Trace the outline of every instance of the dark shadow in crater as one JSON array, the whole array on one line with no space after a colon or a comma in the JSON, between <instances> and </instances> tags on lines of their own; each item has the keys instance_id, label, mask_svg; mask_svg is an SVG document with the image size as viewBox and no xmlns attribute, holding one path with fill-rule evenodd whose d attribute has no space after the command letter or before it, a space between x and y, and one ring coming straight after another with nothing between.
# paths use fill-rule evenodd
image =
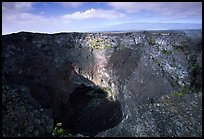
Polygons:
<instances>
[{"instance_id":1,"label":"dark shadow in crater","mask_svg":"<svg viewBox=\"0 0 204 139\"><path fill-rule=\"evenodd\" d=\"M98 132L107 130L114 127L121 122L122 118L122 113L121 106L119 102L120 101L110 101L110 100L105 97L107 97L107 93L100 89L99 89L88 87L84 85L81 85L73 91L70 97L69 102L69 109L67 109L64 107L60 107L60 112L62 113L68 110L70 114L66 114L66 117L61 114L63 116L54 119L55 121L55 125L58 121L63 123L63 128L68 130L72 135L80 134L88 136L93 136L97 134Z\"/></svg>"},{"instance_id":2,"label":"dark shadow in crater","mask_svg":"<svg viewBox=\"0 0 204 139\"><path fill-rule=\"evenodd\" d=\"M93 71L94 57L92 53L88 47L84 48L79 46L75 46L75 38L77 35L80 39L80 34L72 33L52 34L26 33L15 33L17 34L3 36L2 46L5 46L2 53L3 59L2 72L4 76L2 76L3 82L9 84L24 85L28 87L33 98L45 109L52 109L52 117L55 121L54 126L56 125L56 122L62 122L63 127L73 134L80 134L93 136L99 132L116 126L122 119L122 113L119 101L109 101L106 97L106 92L99 89L89 87L82 85L78 86L79 83L92 85L95 84L74 71L75 67L85 72ZM59 39L61 43L57 43Z\"/></svg>"}]
</instances>

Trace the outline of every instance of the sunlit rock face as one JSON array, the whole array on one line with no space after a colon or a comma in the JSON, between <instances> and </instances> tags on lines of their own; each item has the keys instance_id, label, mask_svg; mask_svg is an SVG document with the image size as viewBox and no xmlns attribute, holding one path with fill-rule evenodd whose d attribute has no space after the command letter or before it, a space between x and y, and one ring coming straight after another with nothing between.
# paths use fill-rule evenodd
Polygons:
<instances>
[{"instance_id":1,"label":"sunlit rock face","mask_svg":"<svg viewBox=\"0 0 204 139\"><path fill-rule=\"evenodd\" d=\"M201 136L202 130L202 45L202 32L198 30L190 31L162 31L119 33L61 33L52 35L48 34L28 33L24 32L3 36L2 47L2 76L3 86L13 84L15 84L17 88L22 85L27 87L32 96L39 104L43 109L51 111L54 122L62 122L64 128L74 135L80 134L83 136L129 136L133 137L148 136ZM6 123L2 128L7 130ZM6 131L7 136L11 132ZM101 96L100 89L103 92ZM39 135L44 136L41 132Z\"/></svg>"}]
</instances>

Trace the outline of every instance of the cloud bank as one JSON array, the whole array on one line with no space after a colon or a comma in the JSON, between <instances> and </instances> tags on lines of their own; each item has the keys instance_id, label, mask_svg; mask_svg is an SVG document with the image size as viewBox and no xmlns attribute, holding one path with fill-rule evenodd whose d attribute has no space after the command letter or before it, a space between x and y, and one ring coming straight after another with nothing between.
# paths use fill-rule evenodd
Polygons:
<instances>
[{"instance_id":1,"label":"cloud bank","mask_svg":"<svg viewBox=\"0 0 204 139\"><path fill-rule=\"evenodd\" d=\"M194 17L192 18L198 17L202 17L202 3L200 2L109 2L106 4L110 6L114 9L117 10L121 10L125 11L129 13L136 13L147 12L151 14L152 15L157 16L161 15L168 16L171 18L185 18Z\"/></svg>"},{"instance_id":2,"label":"cloud bank","mask_svg":"<svg viewBox=\"0 0 204 139\"><path fill-rule=\"evenodd\" d=\"M70 23L74 24L73 23L77 20L98 19L110 20L113 19L121 18L125 17L125 15L119 12L112 10L95 9L91 8L86 10L82 12L77 11L79 12L70 13L62 15L50 17L47 17L42 14L34 14L33 15L32 10L34 10L33 5L36 3L32 2L27 3L21 2L11 2L7 3L3 3L2 6L2 13L3 34L8 33L12 31L15 32L18 30L28 30L36 32L40 31L41 32L46 32L50 33L50 31L53 32L63 31L64 29L68 29ZM59 4L63 5L62 6L75 8L83 5L83 3L71 2L64 2ZM70 31L72 31L71 28Z\"/></svg>"},{"instance_id":3,"label":"cloud bank","mask_svg":"<svg viewBox=\"0 0 204 139\"><path fill-rule=\"evenodd\" d=\"M81 20L93 18L97 18L110 19L121 18L125 17L125 15L121 13L117 12L113 10L109 10L95 9L91 8L93 9L86 10L85 12L77 12L70 14L68 14L61 16L61 18L67 20L67 19L70 20Z\"/></svg>"},{"instance_id":4,"label":"cloud bank","mask_svg":"<svg viewBox=\"0 0 204 139\"><path fill-rule=\"evenodd\" d=\"M47 2L49 3L42 2L2 2L2 34L6 34L14 32L24 31L43 32L51 33L55 32L68 31L79 31L88 30L91 28L96 28L100 26L104 26L107 24L127 23L128 22L154 21L161 22L165 21L172 22L182 21L186 22L202 23L202 2L95 2L91 3L83 2Z\"/></svg>"}]
</instances>

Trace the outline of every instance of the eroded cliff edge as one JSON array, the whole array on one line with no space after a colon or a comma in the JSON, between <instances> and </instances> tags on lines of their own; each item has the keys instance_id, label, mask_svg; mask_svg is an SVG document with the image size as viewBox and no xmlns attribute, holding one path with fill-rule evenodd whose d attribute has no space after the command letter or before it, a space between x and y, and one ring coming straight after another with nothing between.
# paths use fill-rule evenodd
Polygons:
<instances>
[{"instance_id":1,"label":"eroded cliff edge","mask_svg":"<svg viewBox=\"0 0 204 139\"><path fill-rule=\"evenodd\" d=\"M3 136L50 136L55 122L60 121L67 130L75 135L80 134L84 136L201 136L202 132L202 31L196 30L190 31L161 31L121 33L72 33L44 34L23 32L7 35L3 35L2 46L2 81L3 93L2 91Z\"/></svg>"}]
</instances>

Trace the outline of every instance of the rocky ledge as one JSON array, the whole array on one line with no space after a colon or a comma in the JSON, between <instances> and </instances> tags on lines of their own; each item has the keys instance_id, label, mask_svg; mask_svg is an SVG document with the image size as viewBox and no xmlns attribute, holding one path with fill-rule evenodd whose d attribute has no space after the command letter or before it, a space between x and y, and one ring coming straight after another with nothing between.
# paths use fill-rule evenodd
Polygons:
<instances>
[{"instance_id":1,"label":"rocky ledge","mask_svg":"<svg viewBox=\"0 0 204 139\"><path fill-rule=\"evenodd\" d=\"M46 34L23 32L6 35L2 35L2 132L3 136L52 136L52 131L56 123L61 122L64 129L73 136L128 136L133 137L148 136L202 136L202 30L184 30L182 31L151 31L120 33L74 33Z\"/></svg>"}]
</instances>

